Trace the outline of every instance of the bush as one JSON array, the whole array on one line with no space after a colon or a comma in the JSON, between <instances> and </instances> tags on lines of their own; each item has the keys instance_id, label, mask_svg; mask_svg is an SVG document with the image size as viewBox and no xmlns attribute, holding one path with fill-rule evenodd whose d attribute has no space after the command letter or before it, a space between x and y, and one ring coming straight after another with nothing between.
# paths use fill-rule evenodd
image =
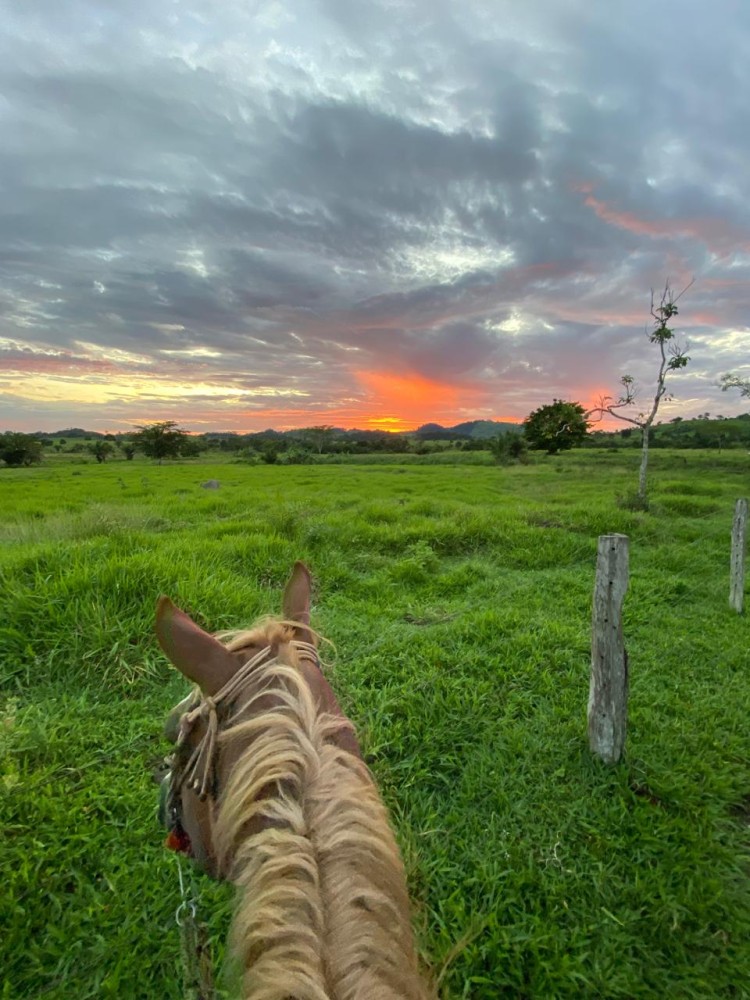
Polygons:
<instances>
[{"instance_id":1,"label":"bush","mask_svg":"<svg viewBox=\"0 0 750 1000\"><path fill-rule=\"evenodd\" d=\"M277 457L277 463L282 465L305 464L312 464L314 460L312 452L305 448L292 446Z\"/></svg>"},{"instance_id":2,"label":"bush","mask_svg":"<svg viewBox=\"0 0 750 1000\"><path fill-rule=\"evenodd\" d=\"M518 433L508 432L489 440L489 447L498 464L509 465L515 460L524 464L528 463L528 445L525 437Z\"/></svg>"},{"instance_id":3,"label":"bush","mask_svg":"<svg viewBox=\"0 0 750 1000\"><path fill-rule=\"evenodd\" d=\"M4 461L7 466L18 467L27 467L31 465L40 463L42 459L42 443L31 435L13 432L0 435L0 460Z\"/></svg>"},{"instance_id":4,"label":"bush","mask_svg":"<svg viewBox=\"0 0 750 1000\"><path fill-rule=\"evenodd\" d=\"M622 509L632 511L649 511L649 506L648 497L640 495L637 491L631 491L625 494L616 496L616 505Z\"/></svg>"},{"instance_id":5,"label":"bush","mask_svg":"<svg viewBox=\"0 0 750 1000\"><path fill-rule=\"evenodd\" d=\"M99 440L89 445L88 449L99 464L106 462L107 457L114 452L114 446L109 442L105 440Z\"/></svg>"}]
</instances>

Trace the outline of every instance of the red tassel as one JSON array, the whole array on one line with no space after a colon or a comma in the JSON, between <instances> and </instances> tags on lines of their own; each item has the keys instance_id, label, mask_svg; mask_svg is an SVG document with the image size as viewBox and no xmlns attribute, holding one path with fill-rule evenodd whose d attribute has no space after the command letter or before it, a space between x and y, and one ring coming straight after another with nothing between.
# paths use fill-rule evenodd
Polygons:
<instances>
[{"instance_id":1,"label":"red tassel","mask_svg":"<svg viewBox=\"0 0 750 1000\"><path fill-rule=\"evenodd\" d=\"M171 850L188 855L191 855L191 849L190 840L186 832L181 829L177 828L170 831L163 845Z\"/></svg>"}]
</instances>

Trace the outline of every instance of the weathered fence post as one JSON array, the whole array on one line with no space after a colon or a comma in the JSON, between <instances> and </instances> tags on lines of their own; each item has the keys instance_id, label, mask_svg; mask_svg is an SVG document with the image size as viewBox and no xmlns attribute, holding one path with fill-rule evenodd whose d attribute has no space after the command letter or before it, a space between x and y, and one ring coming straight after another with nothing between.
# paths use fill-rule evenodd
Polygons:
<instances>
[{"instance_id":1,"label":"weathered fence post","mask_svg":"<svg viewBox=\"0 0 750 1000\"><path fill-rule=\"evenodd\" d=\"M622 620L622 607L629 580L628 536L620 534L601 535L598 540L597 566L593 602L591 673L588 709L588 732L591 751L607 763L616 763L621 757L626 739L628 684L628 661L623 639Z\"/></svg>"},{"instance_id":2,"label":"weathered fence post","mask_svg":"<svg viewBox=\"0 0 750 1000\"><path fill-rule=\"evenodd\" d=\"M732 540L730 566L730 606L739 613L743 612L745 566L746 534L748 507L748 501L744 497L736 501L732 533Z\"/></svg>"}]
</instances>

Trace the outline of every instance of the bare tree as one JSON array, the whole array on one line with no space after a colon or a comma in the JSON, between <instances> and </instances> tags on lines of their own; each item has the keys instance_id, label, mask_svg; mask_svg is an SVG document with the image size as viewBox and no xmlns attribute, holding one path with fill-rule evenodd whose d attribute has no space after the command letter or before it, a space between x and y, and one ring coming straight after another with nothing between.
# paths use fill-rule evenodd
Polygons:
<instances>
[{"instance_id":1,"label":"bare tree","mask_svg":"<svg viewBox=\"0 0 750 1000\"><path fill-rule=\"evenodd\" d=\"M720 381L722 391L726 391L731 388L738 388L742 397L750 397L750 378L743 378L735 374L730 373L723 375Z\"/></svg>"},{"instance_id":2,"label":"bare tree","mask_svg":"<svg viewBox=\"0 0 750 1000\"><path fill-rule=\"evenodd\" d=\"M678 313L677 302L693 283L693 280L676 297L667 281L657 306L652 288L650 312L653 320L651 329L648 334L651 343L658 345L659 355L659 365L656 376L656 389L650 410L632 417L620 412L622 408L630 406L636 402L637 388L634 377L627 374L622 376L620 380L623 390L617 400L610 396L602 396L597 405L587 415L599 420L607 414L638 427L642 435L642 449L637 500L644 509L648 507L647 477L650 431L662 400L673 398L667 392L666 383L669 373L686 367L690 359L683 348L676 342L674 331L667 325Z\"/></svg>"}]
</instances>

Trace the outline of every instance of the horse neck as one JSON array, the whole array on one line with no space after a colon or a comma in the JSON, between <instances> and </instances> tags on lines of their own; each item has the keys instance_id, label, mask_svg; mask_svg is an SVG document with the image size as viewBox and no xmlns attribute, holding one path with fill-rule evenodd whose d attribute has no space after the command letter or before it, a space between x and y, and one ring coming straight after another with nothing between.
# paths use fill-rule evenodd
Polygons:
<instances>
[{"instance_id":1,"label":"horse neck","mask_svg":"<svg viewBox=\"0 0 750 1000\"><path fill-rule=\"evenodd\" d=\"M237 724L227 738L244 741L246 747L229 777L217 818L216 837L219 855L231 859L230 869L238 894L232 930L233 946L244 972L245 996L254 1000L281 1000L292 995L298 1000L422 1000L429 995L418 970L403 863L380 796L363 761L340 745L341 718L319 713L317 700L301 672L278 668L277 704L265 713Z\"/></svg>"}]
</instances>

